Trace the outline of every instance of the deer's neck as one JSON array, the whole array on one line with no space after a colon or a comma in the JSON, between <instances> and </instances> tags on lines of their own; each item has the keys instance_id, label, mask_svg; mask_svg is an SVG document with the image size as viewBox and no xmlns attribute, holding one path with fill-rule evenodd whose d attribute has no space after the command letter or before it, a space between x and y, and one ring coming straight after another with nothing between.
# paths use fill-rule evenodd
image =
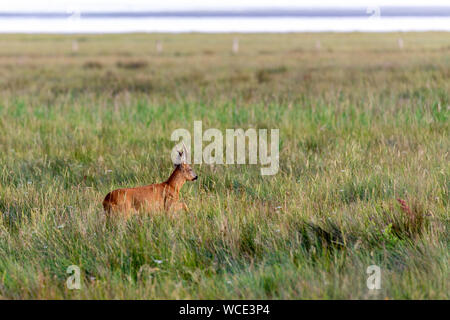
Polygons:
<instances>
[{"instance_id":1,"label":"deer's neck","mask_svg":"<svg viewBox=\"0 0 450 320\"><path fill-rule=\"evenodd\" d=\"M166 182L166 183L174 189L177 194L179 194L179 192L186 180L183 175L179 169L180 168L176 168L173 172L169 178Z\"/></svg>"}]
</instances>

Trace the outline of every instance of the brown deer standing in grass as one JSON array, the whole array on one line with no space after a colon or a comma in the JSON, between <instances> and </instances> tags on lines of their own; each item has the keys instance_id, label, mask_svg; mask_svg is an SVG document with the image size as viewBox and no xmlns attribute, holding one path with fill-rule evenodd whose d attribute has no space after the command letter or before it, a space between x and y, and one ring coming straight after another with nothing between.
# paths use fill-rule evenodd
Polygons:
<instances>
[{"instance_id":1,"label":"brown deer standing in grass","mask_svg":"<svg viewBox=\"0 0 450 320\"><path fill-rule=\"evenodd\" d=\"M181 188L186 181L195 181L198 177L186 160L186 155L187 151L184 145L184 150L179 152L179 163L175 164L175 168L168 180L162 183L132 188L117 189L107 194L103 202L103 206L105 211L108 216L112 214L122 214L128 218L132 213L136 213L140 210L152 211L156 210L177 211L182 209L187 210L187 206L182 202L179 201L179 193Z\"/></svg>"}]
</instances>

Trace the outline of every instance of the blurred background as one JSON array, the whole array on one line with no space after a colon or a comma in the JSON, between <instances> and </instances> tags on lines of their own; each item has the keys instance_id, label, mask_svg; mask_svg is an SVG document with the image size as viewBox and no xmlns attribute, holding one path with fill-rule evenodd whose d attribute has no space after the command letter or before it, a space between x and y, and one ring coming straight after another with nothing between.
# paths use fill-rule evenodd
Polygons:
<instances>
[{"instance_id":1,"label":"blurred background","mask_svg":"<svg viewBox=\"0 0 450 320\"><path fill-rule=\"evenodd\" d=\"M206 0L195 1L171 0L162 2L137 0L132 1L116 0L99 0L95 1L83 0L58 1L52 0L19 0L12 2L1 2L0 7L0 32L64 32L92 32L96 33L113 32L256 32L347 31L411 31L450 30L450 6L448 1L436 0L428 1L422 0L404 1L396 0L340 1L336 0L316 1L309 0L303 1L257 1L253 0L241 1L236 0L221 2Z\"/></svg>"}]
</instances>

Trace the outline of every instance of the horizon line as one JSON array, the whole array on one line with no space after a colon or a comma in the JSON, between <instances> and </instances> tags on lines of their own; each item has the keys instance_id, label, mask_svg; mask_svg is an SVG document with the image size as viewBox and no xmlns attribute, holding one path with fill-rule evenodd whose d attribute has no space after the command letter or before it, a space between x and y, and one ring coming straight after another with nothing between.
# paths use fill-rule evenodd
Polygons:
<instances>
[{"instance_id":1,"label":"horizon line","mask_svg":"<svg viewBox=\"0 0 450 320\"><path fill-rule=\"evenodd\" d=\"M370 6L368 7L328 7L318 8L314 7L294 8L275 8L271 7L251 9L219 9L209 10L205 9L195 10L157 10L153 11L149 10L137 11L83 11L73 8L64 12L62 11L0 11L0 18L33 18L56 19L73 17L90 19L91 18L168 18L172 17L177 18L208 18L221 17L268 18L272 17L276 18L289 17L293 18L298 17L369 17L375 15L382 17L450 17L450 6Z\"/></svg>"}]
</instances>

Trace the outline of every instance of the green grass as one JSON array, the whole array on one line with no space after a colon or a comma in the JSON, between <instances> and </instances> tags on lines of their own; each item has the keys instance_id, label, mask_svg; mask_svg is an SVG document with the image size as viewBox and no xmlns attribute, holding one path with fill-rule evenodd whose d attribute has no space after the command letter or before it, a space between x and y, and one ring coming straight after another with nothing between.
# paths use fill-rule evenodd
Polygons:
<instances>
[{"instance_id":1,"label":"green grass","mask_svg":"<svg viewBox=\"0 0 450 320\"><path fill-rule=\"evenodd\" d=\"M447 33L239 35L240 53L231 54L232 35L48 35L0 35L0 297L10 299L117 299L281 299L449 299L449 191L450 39ZM280 128L280 172L274 176L260 176L259 165L194 166L200 180L184 185L181 196L191 210L175 218L160 213L106 224L100 201L113 188L142 185L166 180L171 171L170 151L173 145L169 137L175 128L193 129L193 120L203 120L203 128ZM366 268L371 265L380 265L382 277L381 290L368 291ZM74 264L82 269L82 289L66 289L67 267ZM155 39L164 41L164 53L156 54ZM410 209L401 208L395 198L404 198ZM71 52L72 40L77 39L80 51ZM398 49L397 38L402 37L406 48ZM316 39L321 41L321 51L315 49Z\"/></svg>"}]
</instances>

